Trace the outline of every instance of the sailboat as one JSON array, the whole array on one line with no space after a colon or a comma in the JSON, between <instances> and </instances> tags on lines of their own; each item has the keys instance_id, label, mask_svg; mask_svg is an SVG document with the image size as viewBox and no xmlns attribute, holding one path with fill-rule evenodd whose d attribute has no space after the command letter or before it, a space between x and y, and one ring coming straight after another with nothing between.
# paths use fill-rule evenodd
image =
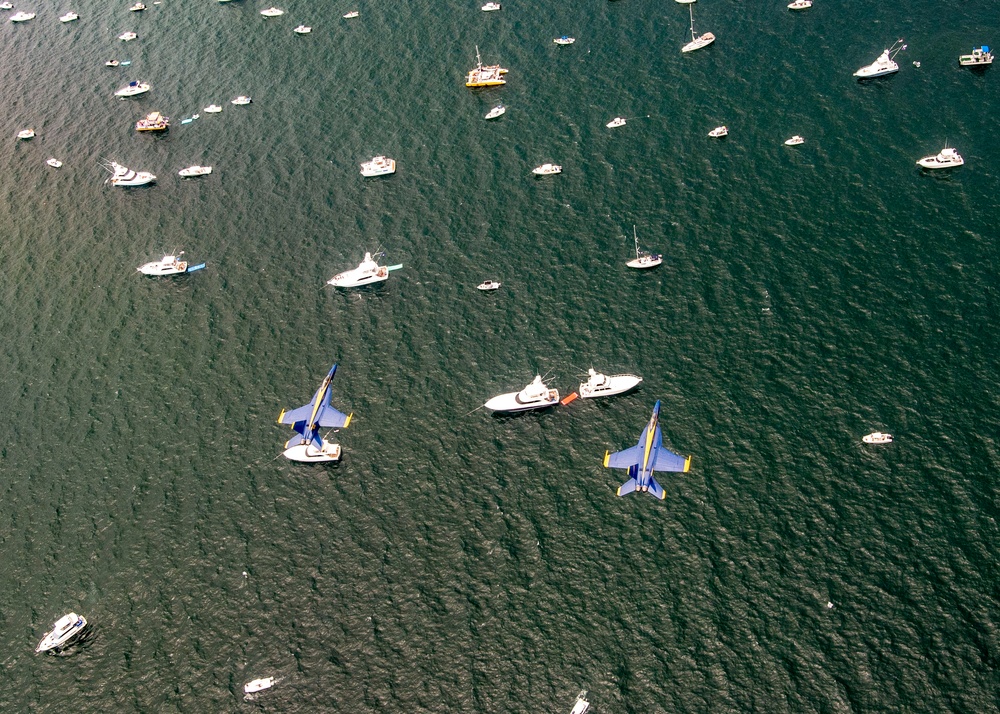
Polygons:
<instances>
[{"instance_id":1,"label":"sailboat","mask_svg":"<svg viewBox=\"0 0 1000 714\"><path fill-rule=\"evenodd\" d=\"M661 264L663 259L661 255L648 252L640 249L635 226L633 226L635 245L636 257L626 263L627 267L638 269L646 269L655 267Z\"/></svg>"},{"instance_id":2,"label":"sailboat","mask_svg":"<svg viewBox=\"0 0 1000 714\"><path fill-rule=\"evenodd\" d=\"M711 32L705 33L700 36L696 36L693 25L693 6L689 4L689 10L691 21L690 28L692 41L682 47L682 53L690 52L704 47L714 42L715 36Z\"/></svg>"}]
</instances>

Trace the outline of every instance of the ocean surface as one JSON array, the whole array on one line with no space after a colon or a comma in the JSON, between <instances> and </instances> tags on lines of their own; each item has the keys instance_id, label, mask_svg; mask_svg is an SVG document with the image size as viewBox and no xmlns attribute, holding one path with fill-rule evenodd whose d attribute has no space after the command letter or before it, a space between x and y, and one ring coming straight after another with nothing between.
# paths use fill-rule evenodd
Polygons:
<instances>
[{"instance_id":1,"label":"ocean surface","mask_svg":"<svg viewBox=\"0 0 1000 714\"><path fill-rule=\"evenodd\" d=\"M904 3L820 0L805 13L775 3L699 0L694 27L718 36L712 47L684 56L689 9L670 0L504 1L502 12L481 13L478 1L280 0L285 16L262 19L263 1L166 0L134 14L121 2L23 3L33 22L0 24L0 574L0 712L427 712L452 713L567 712L584 688L595 713L997 712L1000 689L1000 442L999 66L976 74L956 62L975 45L1000 43L1000 4L994 0L914 0ZM338 436L345 459L333 467L299 466L279 456L290 431L274 422L281 409L306 404L334 361L333 404L355 418ZM624 473L601 468L603 453L633 446L658 399L665 447L693 457L690 473L661 475L667 499L614 495ZM504 419L476 407L541 375L564 394L575 391L589 367L643 376L638 392ZM385 264L404 264L381 288L335 292L324 281L381 247ZM93 638L59 658L32 652L54 619L72 610L93 622ZM207 269L171 280L139 277L136 266L177 250ZM860 85L851 73L903 37L898 75ZM127 191L106 186L102 158L159 175L155 186ZM509 67L507 87L474 92L463 86L478 47L484 63ZM930 174L914 165L949 142L967 159L962 169ZM641 244L667 258L656 271L628 271L634 225ZM397 159L395 176L362 180L358 165L379 153ZM166 136L138 135L132 123L154 109L174 120ZM151 82L151 93L126 101L111 95L131 79ZM244 682L276 675L277 686L245 702ZM183 181L175 173L189 164L213 165L212 176ZM895 434L889 446L864 446L859 437L877 429ZM546 161L563 165L563 174L536 180L530 169ZM508 112L494 123L482 116L500 100ZM487 277L504 282L495 294L474 290ZM64 26L56 18L72 8L82 19ZM706 137L725 123L728 139Z\"/></svg>"}]
</instances>

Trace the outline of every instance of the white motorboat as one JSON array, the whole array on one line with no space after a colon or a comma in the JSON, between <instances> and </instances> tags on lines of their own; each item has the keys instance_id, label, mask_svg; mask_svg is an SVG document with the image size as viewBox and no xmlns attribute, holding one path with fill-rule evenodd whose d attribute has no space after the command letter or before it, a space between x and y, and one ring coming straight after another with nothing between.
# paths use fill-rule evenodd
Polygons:
<instances>
[{"instance_id":1,"label":"white motorboat","mask_svg":"<svg viewBox=\"0 0 1000 714\"><path fill-rule=\"evenodd\" d=\"M881 55L871 64L861 68L853 74L860 79L870 79L894 73L898 71L899 67L893 58L901 51L907 47L900 38L891 48L885 49Z\"/></svg>"},{"instance_id":2,"label":"white motorboat","mask_svg":"<svg viewBox=\"0 0 1000 714\"><path fill-rule=\"evenodd\" d=\"M583 689L578 695L576 702L571 710L570 714L585 714L589 709L589 703L586 698L587 691ZM682 0L678 0L680 3ZM689 0L692 2L695 0Z\"/></svg>"},{"instance_id":3,"label":"white motorboat","mask_svg":"<svg viewBox=\"0 0 1000 714\"><path fill-rule=\"evenodd\" d=\"M804 144L805 140L802 136L796 135L784 141L784 145L789 146L794 146Z\"/></svg>"},{"instance_id":4,"label":"white motorboat","mask_svg":"<svg viewBox=\"0 0 1000 714\"><path fill-rule=\"evenodd\" d=\"M212 173L212 166L205 166L193 165L183 169L178 172L178 175L185 178L202 176L207 175Z\"/></svg>"},{"instance_id":5,"label":"white motorboat","mask_svg":"<svg viewBox=\"0 0 1000 714\"><path fill-rule=\"evenodd\" d=\"M72 612L65 615L55 622L52 629L44 635L36 648L35 652L58 651L63 647L78 638L85 630L87 626L87 620L82 616Z\"/></svg>"},{"instance_id":6,"label":"white motorboat","mask_svg":"<svg viewBox=\"0 0 1000 714\"><path fill-rule=\"evenodd\" d=\"M663 261L661 255L641 250L639 244L637 236L636 227L633 227L636 257L626 263L627 267L637 269L649 269L660 265Z\"/></svg>"},{"instance_id":7,"label":"white motorboat","mask_svg":"<svg viewBox=\"0 0 1000 714\"><path fill-rule=\"evenodd\" d=\"M218 105L212 104L202 110L205 112L210 114L219 113L222 111L222 107Z\"/></svg>"},{"instance_id":8,"label":"white motorboat","mask_svg":"<svg viewBox=\"0 0 1000 714\"><path fill-rule=\"evenodd\" d=\"M497 11L501 10L501 4L493 2L488 2L482 6L481 10L485 12Z\"/></svg>"},{"instance_id":9,"label":"white motorboat","mask_svg":"<svg viewBox=\"0 0 1000 714\"><path fill-rule=\"evenodd\" d=\"M344 20L345 19L351 19L356 18L360 15L358 11L351 11L343 15Z\"/></svg>"},{"instance_id":10,"label":"white motorboat","mask_svg":"<svg viewBox=\"0 0 1000 714\"><path fill-rule=\"evenodd\" d=\"M35 133L33 129L28 128L18 132L17 138L23 140L27 140L31 139L35 137Z\"/></svg>"},{"instance_id":11,"label":"white motorboat","mask_svg":"<svg viewBox=\"0 0 1000 714\"><path fill-rule=\"evenodd\" d=\"M485 120L490 120L498 118L505 113L505 108L502 104L498 104L485 115Z\"/></svg>"},{"instance_id":12,"label":"white motorboat","mask_svg":"<svg viewBox=\"0 0 1000 714\"><path fill-rule=\"evenodd\" d=\"M151 85L149 83L137 81L133 81L121 88L114 93L114 96L119 97L130 97L145 93L151 89Z\"/></svg>"},{"instance_id":13,"label":"white motorboat","mask_svg":"<svg viewBox=\"0 0 1000 714\"><path fill-rule=\"evenodd\" d=\"M925 169L940 169L958 167L964 165L964 159L955 149L945 146L939 154L926 156L915 163Z\"/></svg>"},{"instance_id":14,"label":"white motorboat","mask_svg":"<svg viewBox=\"0 0 1000 714\"><path fill-rule=\"evenodd\" d=\"M58 168L62 167L63 163L54 157L51 157L44 162L49 166L53 168Z\"/></svg>"},{"instance_id":15,"label":"white motorboat","mask_svg":"<svg viewBox=\"0 0 1000 714\"><path fill-rule=\"evenodd\" d=\"M142 2L138 2L128 8L130 12L138 12L143 11L147 8Z\"/></svg>"},{"instance_id":16,"label":"white motorboat","mask_svg":"<svg viewBox=\"0 0 1000 714\"><path fill-rule=\"evenodd\" d=\"M62 23L66 23L78 20L79 19L79 15L73 12L69 12L59 17L59 21Z\"/></svg>"},{"instance_id":17,"label":"white motorboat","mask_svg":"<svg viewBox=\"0 0 1000 714\"><path fill-rule=\"evenodd\" d=\"M0 10L9 10L13 9L13 4L5 1L6 2L0 2Z\"/></svg>"},{"instance_id":18,"label":"white motorboat","mask_svg":"<svg viewBox=\"0 0 1000 714\"><path fill-rule=\"evenodd\" d=\"M971 54L963 55L959 56L959 62L961 66L987 66L993 63L993 55L989 46L984 46L972 49Z\"/></svg>"},{"instance_id":19,"label":"white motorboat","mask_svg":"<svg viewBox=\"0 0 1000 714\"><path fill-rule=\"evenodd\" d=\"M581 398L594 398L621 394L634 388L642 382L642 378L631 374L624 374L608 376L598 372L591 367L588 371L589 376L588 381L580 384L579 391Z\"/></svg>"},{"instance_id":20,"label":"white motorboat","mask_svg":"<svg viewBox=\"0 0 1000 714\"><path fill-rule=\"evenodd\" d=\"M374 177L392 174L396 171L396 164L395 160L384 156L375 156L369 162L361 163L361 174L365 177Z\"/></svg>"},{"instance_id":21,"label":"white motorboat","mask_svg":"<svg viewBox=\"0 0 1000 714\"><path fill-rule=\"evenodd\" d=\"M276 7L271 7L259 12L263 17L275 17L283 15L284 11Z\"/></svg>"},{"instance_id":22,"label":"white motorboat","mask_svg":"<svg viewBox=\"0 0 1000 714\"><path fill-rule=\"evenodd\" d=\"M13 15L9 18L10 22L14 23L25 22L35 18L35 13L31 13L20 11Z\"/></svg>"},{"instance_id":23,"label":"white motorboat","mask_svg":"<svg viewBox=\"0 0 1000 714\"><path fill-rule=\"evenodd\" d=\"M698 36L695 34L693 22L693 7L689 3L690 25L690 29L692 41L684 45L681 49L682 53L688 53L707 46L716 40L713 33L709 32Z\"/></svg>"},{"instance_id":24,"label":"white motorboat","mask_svg":"<svg viewBox=\"0 0 1000 714\"><path fill-rule=\"evenodd\" d=\"M498 395L485 402L485 408L495 412L518 412L549 407L559 403L559 394L557 390L548 388L543 382L540 375L536 375L535 379L521 391Z\"/></svg>"},{"instance_id":25,"label":"white motorboat","mask_svg":"<svg viewBox=\"0 0 1000 714\"><path fill-rule=\"evenodd\" d=\"M606 125L607 128L615 128L620 127L626 125L626 119L623 117L616 117L609 121Z\"/></svg>"},{"instance_id":26,"label":"white motorboat","mask_svg":"<svg viewBox=\"0 0 1000 714\"><path fill-rule=\"evenodd\" d=\"M290 460L304 463L310 463L333 462L337 461L341 458L342 452L342 447L337 443L331 443L322 438L322 449L317 449L312 443L304 444L296 444L284 450L281 454Z\"/></svg>"},{"instance_id":27,"label":"white motorboat","mask_svg":"<svg viewBox=\"0 0 1000 714\"><path fill-rule=\"evenodd\" d=\"M105 62L105 66L110 67L118 67L120 63L116 60L113 59Z\"/></svg>"},{"instance_id":28,"label":"white motorboat","mask_svg":"<svg viewBox=\"0 0 1000 714\"><path fill-rule=\"evenodd\" d=\"M863 436L862 441L868 444L883 444L890 443L894 440L891 434L879 432L873 432L873 433Z\"/></svg>"},{"instance_id":29,"label":"white motorboat","mask_svg":"<svg viewBox=\"0 0 1000 714\"><path fill-rule=\"evenodd\" d=\"M148 172L137 172L112 161L105 166L113 175L107 179L106 183L110 183L112 186L125 187L133 187L146 185L155 181L157 177L153 174Z\"/></svg>"},{"instance_id":30,"label":"white motorboat","mask_svg":"<svg viewBox=\"0 0 1000 714\"><path fill-rule=\"evenodd\" d=\"M239 106L251 104L252 100L250 96L241 95L233 100L231 100L231 104Z\"/></svg>"},{"instance_id":31,"label":"white motorboat","mask_svg":"<svg viewBox=\"0 0 1000 714\"><path fill-rule=\"evenodd\" d=\"M118 36L118 40L119 39L126 42L131 41L136 39L138 35L134 32L129 31L125 32Z\"/></svg>"},{"instance_id":32,"label":"white motorboat","mask_svg":"<svg viewBox=\"0 0 1000 714\"><path fill-rule=\"evenodd\" d=\"M682 4L691 4L695 2L697 0L676 0L677 3Z\"/></svg>"},{"instance_id":33,"label":"white motorboat","mask_svg":"<svg viewBox=\"0 0 1000 714\"><path fill-rule=\"evenodd\" d=\"M550 175L561 173L562 166L549 163L545 163L533 169L532 173L539 176Z\"/></svg>"},{"instance_id":34,"label":"white motorboat","mask_svg":"<svg viewBox=\"0 0 1000 714\"><path fill-rule=\"evenodd\" d=\"M491 291L499 289L501 286L501 282L492 280L486 280L478 285L477 289L481 291Z\"/></svg>"},{"instance_id":35,"label":"white motorboat","mask_svg":"<svg viewBox=\"0 0 1000 714\"><path fill-rule=\"evenodd\" d=\"M335 287L347 288L367 285L386 281L389 275L389 268L385 266L380 266L372 257L370 252L366 252L363 260L357 268L339 273L326 282Z\"/></svg>"},{"instance_id":36,"label":"white motorboat","mask_svg":"<svg viewBox=\"0 0 1000 714\"><path fill-rule=\"evenodd\" d=\"M267 677L253 680L244 685L244 693L249 694L254 693L268 689L274 685L278 680L274 677Z\"/></svg>"},{"instance_id":37,"label":"white motorboat","mask_svg":"<svg viewBox=\"0 0 1000 714\"><path fill-rule=\"evenodd\" d=\"M795 11L803 10L811 8L813 3L812 0L795 0L787 5L788 9Z\"/></svg>"},{"instance_id":38,"label":"white motorboat","mask_svg":"<svg viewBox=\"0 0 1000 714\"><path fill-rule=\"evenodd\" d=\"M708 134L709 137L718 138L724 137L728 135L728 129L724 124L710 131Z\"/></svg>"},{"instance_id":39,"label":"white motorboat","mask_svg":"<svg viewBox=\"0 0 1000 714\"><path fill-rule=\"evenodd\" d=\"M575 38L564 35L554 39L553 42L558 45L570 45L575 42Z\"/></svg>"},{"instance_id":40,"label":"white motorboat","mask_svg":"<svg viewBox=\"0 0 1000 714\"><path fill-rule=\"evenodd\" d=\"M292 31L298 34L309 34L311 31L311 27L303 25L299 25Z\"/></svg>"},{"instance_id":41,"label":"white motorboat","mask_svg":"<svg viewBox=\"0 0 1000 714\"><path fill-rule=\"evenodd\" d=\"M161 260L147 263L137 268L137 271L148 276L166 276L182 274L188 272L189 262L179 258L183 255L183 251L178 255L164 255Z\"/></svg>"}]
</instances>

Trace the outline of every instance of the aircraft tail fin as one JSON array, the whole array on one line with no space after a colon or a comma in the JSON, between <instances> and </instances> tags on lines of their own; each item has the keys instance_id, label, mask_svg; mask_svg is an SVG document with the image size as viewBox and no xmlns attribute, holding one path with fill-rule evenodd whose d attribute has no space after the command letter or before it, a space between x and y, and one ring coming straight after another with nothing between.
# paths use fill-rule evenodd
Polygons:
<instances>
[{"instance_id":1,"label":"aircraft tail fin","mask_svg":"<svg viewBox=\"0 0 1000 714\"><path fill-rule=\"evenodd\" d=\"M626 495L635 491L637 486L636 478L631 478L619 487L617 491L617 495L622 496Z\"/></svg>"},{"instance_id":2,"label":"aircraft tail fin","mask_svg":"<svg viewBox=\"0 0 1000 714\"><path fill-rule=\"evenodd\" d=\"M648 489L648 493L652 496L660 500L665 499L665 493L663 489L654 478L650 477L650 484Z\"/></svg>"}]
</instances>

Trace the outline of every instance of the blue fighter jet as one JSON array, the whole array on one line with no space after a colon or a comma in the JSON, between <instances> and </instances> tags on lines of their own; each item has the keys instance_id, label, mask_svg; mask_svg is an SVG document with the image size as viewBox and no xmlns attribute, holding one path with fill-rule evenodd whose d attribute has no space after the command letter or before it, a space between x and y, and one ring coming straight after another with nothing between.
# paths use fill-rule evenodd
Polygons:
<instances>
[{"instance_id":1,"label":"blue fighter jet","mask_svg":"<svg viewBox=\"0 0 1000 714\"><path fill-rule=\"evenodd\" d=\"M310 403L289 412L283 410L277 419L279 424L290 424L296 433L285 445L283 455L292 460L303 462L324 462L339 460L341 453L340 445L325 441L319 433L319 428L342 428L348 426L354 414L346 415L330 405L331 383L338 367L334 364L317 391Z\"/></svg>"},{"instance_id":2,"label":"blue fighter jet","mask_svg":"<svg viewBox=\"0 0 1000 714\"><path fill-rule=\"evenodd\" d=\"M640 436L637 446L612 454L606 452L603 463L604 467L628 469L629 479L617 489L617 496L623 496L634 491L646 492L661 500L665 498L665 492L653 476L654 471L688 472L692 456L683 457L670 451L662 446L662 435L658 422L661 403L657 401L653 409L651 418Z\"/></svg>"}]
</instances>

